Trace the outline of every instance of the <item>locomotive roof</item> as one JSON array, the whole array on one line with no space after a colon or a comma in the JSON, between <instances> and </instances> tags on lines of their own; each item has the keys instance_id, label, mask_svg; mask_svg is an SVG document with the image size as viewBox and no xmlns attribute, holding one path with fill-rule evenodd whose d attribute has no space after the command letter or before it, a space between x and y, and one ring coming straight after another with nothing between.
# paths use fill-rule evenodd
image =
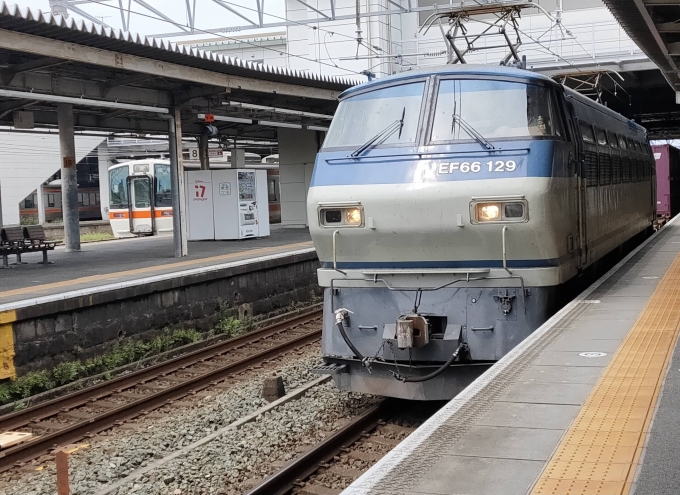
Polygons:
<instances>
[{"instance_id":1,"label":"locomotive roof","mask_svg":"<svg viewBox=\"0 0 680 495\"><path fill-rule=\"evenodd\" d=\"M370 87L432 75L458 75L463 74L467 75L472 74L482 75L501 76L547 81L547 82L556 83L552 79L542 74L528 70L511 67L476 64L452 64L442 66L420 69L401 73L381 78L355 86L343 92L340 96L341 99L355 92L364 90Z\"/></svg>"}]
</instances>

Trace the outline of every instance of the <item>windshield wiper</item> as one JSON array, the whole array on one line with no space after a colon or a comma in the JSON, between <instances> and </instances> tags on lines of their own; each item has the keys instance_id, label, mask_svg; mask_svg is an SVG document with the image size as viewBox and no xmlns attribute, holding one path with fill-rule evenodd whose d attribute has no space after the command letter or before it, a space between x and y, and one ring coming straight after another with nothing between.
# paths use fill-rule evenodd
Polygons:
<instances>
[{"instance_id":1,"label":"windshield wiper","mask_svg":"<svg viewBox=\"0 0 680 495\"><path fill-rule=\"evenodd\" d=\"M401 119L396 120L390 124L370 139L364 144L353 152L351 154L352 158L361 154L368 149L374 146L380 140L384 141L395 132L399 131L398 136L400 139L404 124L405 112L405 108L404 106L402 113Z\"/></svg>"},{"instance_id":2,"label":"windshield wiper","mask_svg":"<svg viewBox=\"0 0 680 495\"><path fill-rule=\"evenodd\" d=\"M455 113L452 116L452 127L451 132L453 133L454 124L458 123L461 128L472 137L474 137L479 143L483 145L488 149L496 149L493 145L460 116Z\"/></svg>"}]
</instances>

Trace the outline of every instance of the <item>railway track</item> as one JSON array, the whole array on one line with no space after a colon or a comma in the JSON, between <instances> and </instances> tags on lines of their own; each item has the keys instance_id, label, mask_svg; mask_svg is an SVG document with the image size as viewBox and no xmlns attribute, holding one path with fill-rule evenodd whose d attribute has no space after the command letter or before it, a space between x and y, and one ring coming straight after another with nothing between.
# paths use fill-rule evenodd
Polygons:
<instances>
[{"instance_id":1,"label":"railway track","mask_svg":"<svg viewBox=\"0 0 680 495\"><path fill-rule=\"evenodd\" d=\"M69 444L91 436L189 395L218 384L233 375L247 370L319 339L321 334L321 311L315 311L268 327L200 349L158 364L37 405L0 417L0 431L29 431L37 435L29 441L0 451L0 473L48 452L57 446Z\"/></svg>"},{"instance_id":2,"label":"railway track","mask_svg":"<svg viewBox=\"0 0 680 495\"><path fill-rule=\"evenodd\" d=\"M393 399L386 399L355 418L306 452L283 467L247 493L249 495L337 495L353 481L404 439L439 408L442 404L432 404L414 403Z\"/></svg>"}]
</instances>

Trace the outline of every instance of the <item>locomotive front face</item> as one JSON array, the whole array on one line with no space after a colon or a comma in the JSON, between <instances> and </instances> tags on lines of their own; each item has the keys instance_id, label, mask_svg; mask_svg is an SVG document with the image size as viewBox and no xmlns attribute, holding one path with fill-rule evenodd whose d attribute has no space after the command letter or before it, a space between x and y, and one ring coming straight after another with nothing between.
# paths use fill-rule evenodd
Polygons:
<instances>
[{"instance_id":1,"label":"locomotive front face","mask_svg":"<svg viewBox=\"0 0 680 495\"><path fill-rule=\"evenodd\" d=\"M549 86L524 82L437 77L404 81L349 96L341 102L315 166L307 203L310 229L321 264L318 274L319 284L325 288L323 350L325 365L318 371L332 373L339 388L383 395L425 400L450 399L540 325L549 316L555 288L578 269L576 202L573 171L568 169L569 149L562 140L563 118Z\"/></svg>"}]
</instances>

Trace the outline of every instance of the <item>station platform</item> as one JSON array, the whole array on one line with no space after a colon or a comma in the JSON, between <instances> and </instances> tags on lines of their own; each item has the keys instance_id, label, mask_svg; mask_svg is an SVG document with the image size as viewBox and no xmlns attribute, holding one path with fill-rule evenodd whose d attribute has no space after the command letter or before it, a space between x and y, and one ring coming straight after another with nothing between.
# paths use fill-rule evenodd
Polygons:
<instances>
[{"instance_id":1,"label":"station platform","mask_svg":"<svg viewBox=\"0 0 680 495\"><path fill-rule=\"evenodd\" d=\"M343 495L663 495L680 494L680 351L676 346L680 324L680 223L677 218L645 242L449 403L344 491Z\"/></svg>"},{"instance_id":2,"label":"station platform","mask_svg":"<svg viewBox=\"0 0 680 495\"><path fill-rule=\"evenodd\" d=\"M48 369L61 362L77 358L83 360L99 355L124 337L143 339L151 338L164 329L185 328L209 331L223 318L237 315L242 318L280 311L298 302L305 301L315 292L318 261L307 229L274 228L268 238L237 241L210 241L189 243L189 256L179 259L174 257L173 239L169 236L116 240L84 244L81 252L67 253L61 247L50 253L51 265L36 264L43 258L40 253L25 254L22 259L28 263L0 271L0 379L12 378L36 369Z\"/></svg>"},{"instance_id":3,"label":"station platform","mask_svg":"<svg viewBox=\"0 0 680 495\"><path fill-rule=\"evenodd\" d=\"M189 243L189 256L179 259L174 257L172 236L160 236L106 241L82 244L82 251L74 253L65 253L63 245L48 253L51 265L36 264L42 259L42 253L29 253L22 256L23 261L29 263L0 271L0 312L27 304L34 304L42 298L73 292L85 293L91 290L105 288L110 291L110 284L125 284L146 283L150 277L172 277L246 260L256 261L264 257L314 249L307 229L288 229L273 225L271 234L268 238L233 241L202 241Z\"/></svg>"}]
</instances>

